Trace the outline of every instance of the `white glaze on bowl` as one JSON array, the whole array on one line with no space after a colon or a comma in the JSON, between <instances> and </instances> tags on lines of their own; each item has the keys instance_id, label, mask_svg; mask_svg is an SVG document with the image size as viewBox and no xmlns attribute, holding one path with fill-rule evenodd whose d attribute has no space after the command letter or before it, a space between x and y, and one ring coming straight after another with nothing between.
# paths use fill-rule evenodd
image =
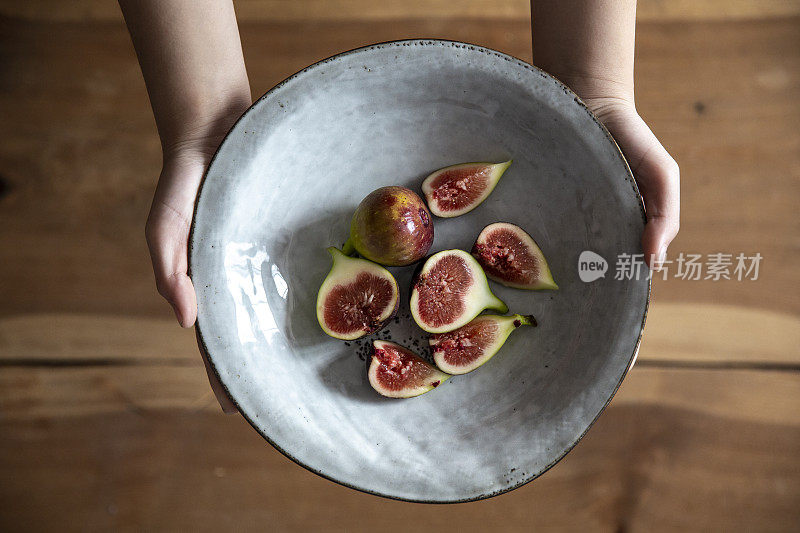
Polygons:
<instances>
[{"instance_id":1,"label":"white glaze on bowl","mask_svg":"<svg viewBox=\"0 0 800 533\"><path fill-rule=\"evenodd\" d=\"M198 293L198 327L213 367L245 417L265 438L298 463L339 483L384 496L417 501L450 502L482 498L510 490L540 475L573 447L609 401L634 358L647 309L649 280L614 280L616 255L641 253L639 241L644 225L642 202L626 164L610 136L576 97L559 82L521 61L481 47L446 41L399 41L354 50L313 65L277 86L254 104L227 136L210 166L199 196L190 244L191 273ZM423 178L438 168L465 161L514 161L486 203L456 219L436 219L433 252L454 247L469 250L482 227L496 221L512 222L526 229L543 249L560 290L546 293L515 290L492 283L492 289L515 313L535 314L540 326L515 332L497 356L473 373L454 377L432 392L410 400L386 400L371 390L357 346L326 337L315 320L315 294L331 265L326 246L345 242L352 212L363 197L379 186L400 184L418 191ZM408 318L408 286L412 268L392 268L401 286L401 321L379 335L412 347L409 338L426 345L424 333ZM578 255L591 249L610 261L606 278L583 284L577 274Z\"/></svg>"}]
</instances>

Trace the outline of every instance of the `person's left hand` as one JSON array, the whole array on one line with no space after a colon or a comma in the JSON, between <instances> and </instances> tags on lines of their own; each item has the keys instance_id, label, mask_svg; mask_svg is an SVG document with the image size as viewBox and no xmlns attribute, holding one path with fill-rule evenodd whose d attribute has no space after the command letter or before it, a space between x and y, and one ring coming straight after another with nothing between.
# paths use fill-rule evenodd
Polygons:
<instances>
[{"instance_id":1,"label":"person's left hand","mask_svg":"<svg viewBox=\"0 0 800 533\"><path fill-rule=\"evenodd\" d=\"M596 97L583 100L597 116L613 136L626 158L637 183L645 205L647 221L641 242L646 261L651 268L658 269L666 258L667 248L676 236L680 226L680 173L678 165L662 145L641 117L630 100L616 97Z\"/></svg>"}]
</instances>

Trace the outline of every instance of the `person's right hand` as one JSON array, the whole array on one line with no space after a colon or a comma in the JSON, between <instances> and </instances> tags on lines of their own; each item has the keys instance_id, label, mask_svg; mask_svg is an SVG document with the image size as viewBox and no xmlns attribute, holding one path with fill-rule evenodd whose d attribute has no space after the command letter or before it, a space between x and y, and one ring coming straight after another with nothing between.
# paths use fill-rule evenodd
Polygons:
<instances>
[{"instance_id":1,"label":"person's right hand","mask_svg":"<svg viewBox=\"0 0 800 533\"><path fill-rule=\"evenodd\" d=\"M146 225L145 233L151 257L158 292L170 303L181 326L188 328L195 324L196 317L196 298L192 281L187 275L188 265L188 239L194 208L194 202L199 184L209 160L208 154L203 151L189 149L177 151L165 156L162 170L158 182Z\"/></svg>"},{"instance_id":2,"label":"person's right hand","mask_svg":"<svg viewBox=\"0 0 800 533\"><path fill-rule=\"evenodd\" d=\"M164 148L164 161L146 226L145 233L151 257L158 292L170 303L181 326L187 328L194 326L197 315L197 303L195 290L192 281L188 275L188 240L198 188L209 162L221 140L249 102L248 97L232 109L230 114L216 120L213 125L194 138L189 137ZM205 365L211 387L224 412L229 413L237 410L209 365L208 358L198 338L198 346Z\"/></svg>"},{"instance_id":3,"label":"person's right hand","mask_svg":"<svg viewBox=\"0 0 800 533\"><path fill-rule=\"evenodd\" d=\"M194 287L188 275L188 240L198 187L212 156L229 129L252 102L232 0L119 0L142 70L162 144L163 166L146 226L146 236L151 256L158 291L171 305L182 327L191 327L197 319L197 302ZM234 412L235 408L211 369L203 349L198 342L212 387L224 411Z\"/></svg>"}]
</instances>

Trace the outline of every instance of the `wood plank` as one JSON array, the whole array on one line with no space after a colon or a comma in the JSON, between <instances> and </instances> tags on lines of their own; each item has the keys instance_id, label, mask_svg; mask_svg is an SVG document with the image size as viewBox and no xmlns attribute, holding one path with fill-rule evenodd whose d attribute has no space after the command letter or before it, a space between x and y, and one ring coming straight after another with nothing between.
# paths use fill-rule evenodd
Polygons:
<instances>
[{"instance_id":1,"label":"wood plank","mask_svg":"<svg viewBox=\"0 0 800 533\"><path fill-rule=\"evenodd\" d=\"M744 365L780 365L795 366L800 364L800 316L768 310L741 306L683 302L653 301L649 309L645 331L637 361L706 364L736 363Z\"/></svg>"},{"instance_id":2,"label":"wood plank","mask_svg":"<svg viewBox=\"0 0 800 533\"><path fill-rule=\"evenodd\" d=\"M160 160L158 142L141 77L124 28L114 25L91 26L76 24L32 25L0 23L0 62L16 75L0 77L0 176L6 192L0 200L0 315L45 312L105 313L157 317L170 317L170 311L155 292L142 230ZM794 245L800 226L794 210L800 196L800 118L800 23L795 19L741 23L643 24L639 31L637 74L639 109L683 166L683 227L670 253L761 252L764 258L758 281L655 281L655 300L730 304L800 315L799 284L793 265L800 263L800 248ZM530 59L528 23L419 21L368 23L253 24L243 26L243 40L255 96L262 93L282 78L326 55L377 40L424 35L478 42Z\"/></svg>"},{"instance_id":3,"label":"wood plank","mask_svg":"<svg viewBox=\"0 0 800 533\"><path fill-rule=\"evenodd\" d=\"M214 398L199 356L195 365L150 365L127 367L112 367L102 366L53 368L49 367L8 367L0 369L0 381L5 389L0 395L0 419L56 419L87 415L129 411L142 413L154 410L170 409L191 411L204 409L215 412L220 409Z\"/></svg>"},{"instance_id":4,"label":"wood plank","mask_svg":"<svg viewBox=\"0 0 800 533\"><path fill-rule=\"evenodd\" d=\"M406 18L425 18L444 19L460 17L465 18L519 19L530 16L529 0L463 0L456 2L445 0L423 0L380 2L368 0L235 0L237 15L241 22L274 22L366 20L373 21L396 20ZM800 2L795 0L690 0L638 0L638 20L651 21L680 20L685 21L727 20L783 17L800 15ZM115 3L105 0L85 0L66 2L55 0L28 0L24 2L1 0L0 15L42 21L118 21L122 18Z\"/></svg>"},{"instance_id":5,"label":"wood plank","mask_svg":"<svg viewBox=\"0 0 800 533\"><path fill-rule=\"evenodd\" d=\"M68 362L81 361L101 364L105 362L124 363L178 364L187 361L199 361L194 331L180 328L172 318L155 318L59 313L18 315L0 318L0 365L18 362Z\"/></svg>"},{"instance_id":6,"label":"wood plank","mask_svg":"<svg viewBox=\"0 0 800 533\"><path fill-rule=\"evenodd\" d=\"M143 412L166 409L183 410L217 410L200 358L195 362L178 365L91 366L53 368L49 367L4 367L0 373L0 418L11 420L63 418L126 411ZM677 369L660 369L643 366L632 369L614 400L615 406L646 404L695 411L706 415L758 422L799 425L800 373L791 371Z\"/></svg>"},{"instance_id":7,"label":"wood plank","mask_svg":"<svg viewBox=\"0 0 800 533\"><path fill-rule=\"evenodd\" d=\"M171 317L156 318L58 313L0 316L0 365L21 364L88 364L194 364L199 360L193 331L180 329ZM744 307L709 304L692 304L654 301L651 305L638 360L653 364L728 364L797 367L800 363L800 318L794 315Z\"/></svg>"},{"instance_id":8,"label":"wood plank","mask_svg":"<svg viewBox=\"0 0 800 533\"><path fill-rule=\"evenodd\" d=\"M670 260L681 252L707 255L719 252L764 256L757 281L692 281L675 279L676 265L670 265L671 278L654 281L654 298L687 303L720 303L800 315L800 282L790 266L800 263L800 247L796 246L796 235L800 234L800 218L790 213L800 200L800 130L791 124L800 120L800 107L796 103L800 90L800 20L785 24L749 23L703 25L664 24L648 26L638 33L636 74L638 110L681 165L682 182L681 231L670 249Z\"/></svg>"},{"instance_id":9,"label":"wood plank","mask_svg":"<svg viewBox=\"0 0 800 533\"><path fill-rule=\"evenodd\" d=\"M58 380L84 385L71 390L88 405L113 403L111 392L104 392L133 378L135 370L97 373L88 369L66 371L84 373L86 377L52 378L65 368L35 371L37 383L25 385L43 400L36 409L4 403L0 416L0 470L12 483L0 483L0 530L73 530L124 529L194 530L369 531L406 531L410 522L420 531L460 531L479 530L528 531L541 528L608 531L684 531L689 530L792 531L800 520L800 415L796 407L800 373L635 369L610 407L575 450L542 478L509 494L478 503L449 506L411 505L366 495L332 484L298 467L267 445L242 419L171 403L160 406L141 401L167 385L150 373L152 382L137 384L137 394L108 408L77 408L71 417L55 404L70 401L68 394L50 398L46 389L59 388ZM3 369L0 395L20 398L20 389ZM186 391L204 387L202 370L198 367ZM181 395L181 380L173 377L170 385ZM747 406L747 398L758 398L759 410Z\"/></svg>"},{"instance_id":10,"label":"wood plank","mask_svg":"<svg viewBox=\"0 0 800 533\"><path fill-rule=\"evenodd\" d=\"M154 291L142 229L160 159L158 142L135 58L113 2L0 2L0 64L9 75L0 76L0 363L0 486L0 530L168 529L402 530L409 521L424 530L561 528L571 530L794 530L800 521L800 436L798 371L658 369L652 362L796 364L800 303L794 265L798 264L800 177L800 25L797 18L782 20L799 2L640 1L641 20L653 9L660 23L641 23L637 30L637 97L640 110L681 164L683 175L683 228L672 252L760 252L766 256L757 282L655 281L653 306L640 356L644 365L634 369L611 406L576 450L542 479L511 494L480 503L445 507L402 504L355 493L304 471L272 450L240 417L223 417L214 403L190 333L172 327L170 311ZM506 15L504 6L528 7L521 2L491 3L497 19L454 19L447 12L489 5L485 1L405 3L401 17L395 3L339 3L335 16L358 4L358 21L326 21L321 4L301 3L302 18L278 0L257 4L239 1L239 13L265 5L295 18L279 23L243 22L242 35L254 96L305 65L336 52L375 41L424 35L476 42L530 59L528 14ZM8 18L19 16L33 20L101 20L109 23L34 23ZM734 22L696 22L722 17L763 19ZM692 13L692 23L662 23Z\"/></svg>"},{"instance_id":11,"label":"wood plank","mask_svg":"<svg viewBox=\"0 0 800 533\"><path fill-rule=\"evenodd\" d=\"M4 357L69 357L132 357L137 326L152 335L136 357L193 357L193 341L170 330L171 312L155 293L141 230L158 164L158 145L137 67L124 30L105 27L87 31L79 25L4 28L0 42L0 59L19 75L0 79L0 109L9 120L0 125L0 172L10 191L0 201L0 262L4 283L0 283L0 316L17 317L0 328L0 353ZM684 168L684 226L674 249L699 252L762 250L765 257L760 281L655 281L653 306L641 359L767 361L797 361L798 282L792 267L800 258L791 236L800 233L800 221L794 214L800 179L800 135L794 125L800 117L795 98L800 92L800 25L780 23L698 25L689 30L669 25L653 26L640 33L639 66L640 107L675 153ZM366 42L376 30L353 23L340 32L335 25L311 25L320 42L303 46L294 25L247 29L244 36L255 94L302 66L328 53ZM498 25L466 24L450 37L481 41L522 56L527 55L525 27L511 26L511 41ZM416 31L451 32L433 23L408 22L386 30L391 38ZM713 56L732 67L705 74L702 64ZM52 86L73 100L69 107L53 105ZM18 317L19 312L40 312L56 313L64 324L50 323L50 315ZM731 125L727 115L735 108L742 108L743 124ZM93 323L100 314L123 310L130 315ZM723 307L696 307L676 302L723 302ZM704 95L720 79L732 90ZM88 61L87 76L74 75L77 61ZM260 49L270 49L277 59L268 62L260 59ZM684 71L700 75L697 83L686 84ZM773 172L759 179L764 160L769 161ZM31 220L27 215L35 208L48 215ZM706 39L711 28L719 38L720 45ZM676 307L660 308L662 300L671 300ZM111 124L122 125L121 132L110 134ZM41 283L58 273L59 283ZM82 313L72 323L65 313ZM693 105L706 102L701 115ZM755 75L733 75L738 69ZM759 90L770 96L765 104ZM740 311L728 312L731 303Z\"/></svg>"}]
</instances>

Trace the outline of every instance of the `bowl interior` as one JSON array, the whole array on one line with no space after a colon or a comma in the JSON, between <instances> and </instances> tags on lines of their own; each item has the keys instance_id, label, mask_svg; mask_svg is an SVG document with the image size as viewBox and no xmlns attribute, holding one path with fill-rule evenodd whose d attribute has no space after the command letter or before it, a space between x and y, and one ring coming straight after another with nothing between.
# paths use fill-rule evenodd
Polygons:
<instances>
[{"instance_id":1,"label":"bowl interior","mask_svg":"<svg viewBox=\"0 0 800 533\"><path fill-rule=\"evenodd\" d=\"M484 497L516 487L540 474L565 454L584 433L615 392L637 349L649 293L647 278L616 280L613 276L617 255L641 253L639 240L643 227L643 211L635 185L613 141L585 108L559 82L515 59L480 47L443 41L402 41L355 50L314 65L281 84L254 105L230 132L210 166L199 198L191 241L191 271L198 294L198 327L214 368L247 419L278 448L301 464L340 483L386 496L419 501L459 501ZM331 265L325 247L345 242L351 214L361 198L379 186L400 184L418 191L423 177L442 166L467 161L501 161L515 160L487 201L471 213L455 219L436 219L433 252L454 247L469 250L482 227L496 221L512 222L526 229L543 249L560 290L555 292L520 291L492 284L493 291L515 312L536 315L540 326L515 331L499 354L472 374L454 377L432 392L410 400L383 399L370 388L366 375L369 340L346 343L325 336L315 320L316 292ZM403 301L398 320L378 335L425 353L427 338L408 316L407 291L413 268L396 268ZM605 277L586 284L578 278L578 257L584 249L594 251L610 263Z\"/></svg>"}]
</instances>

